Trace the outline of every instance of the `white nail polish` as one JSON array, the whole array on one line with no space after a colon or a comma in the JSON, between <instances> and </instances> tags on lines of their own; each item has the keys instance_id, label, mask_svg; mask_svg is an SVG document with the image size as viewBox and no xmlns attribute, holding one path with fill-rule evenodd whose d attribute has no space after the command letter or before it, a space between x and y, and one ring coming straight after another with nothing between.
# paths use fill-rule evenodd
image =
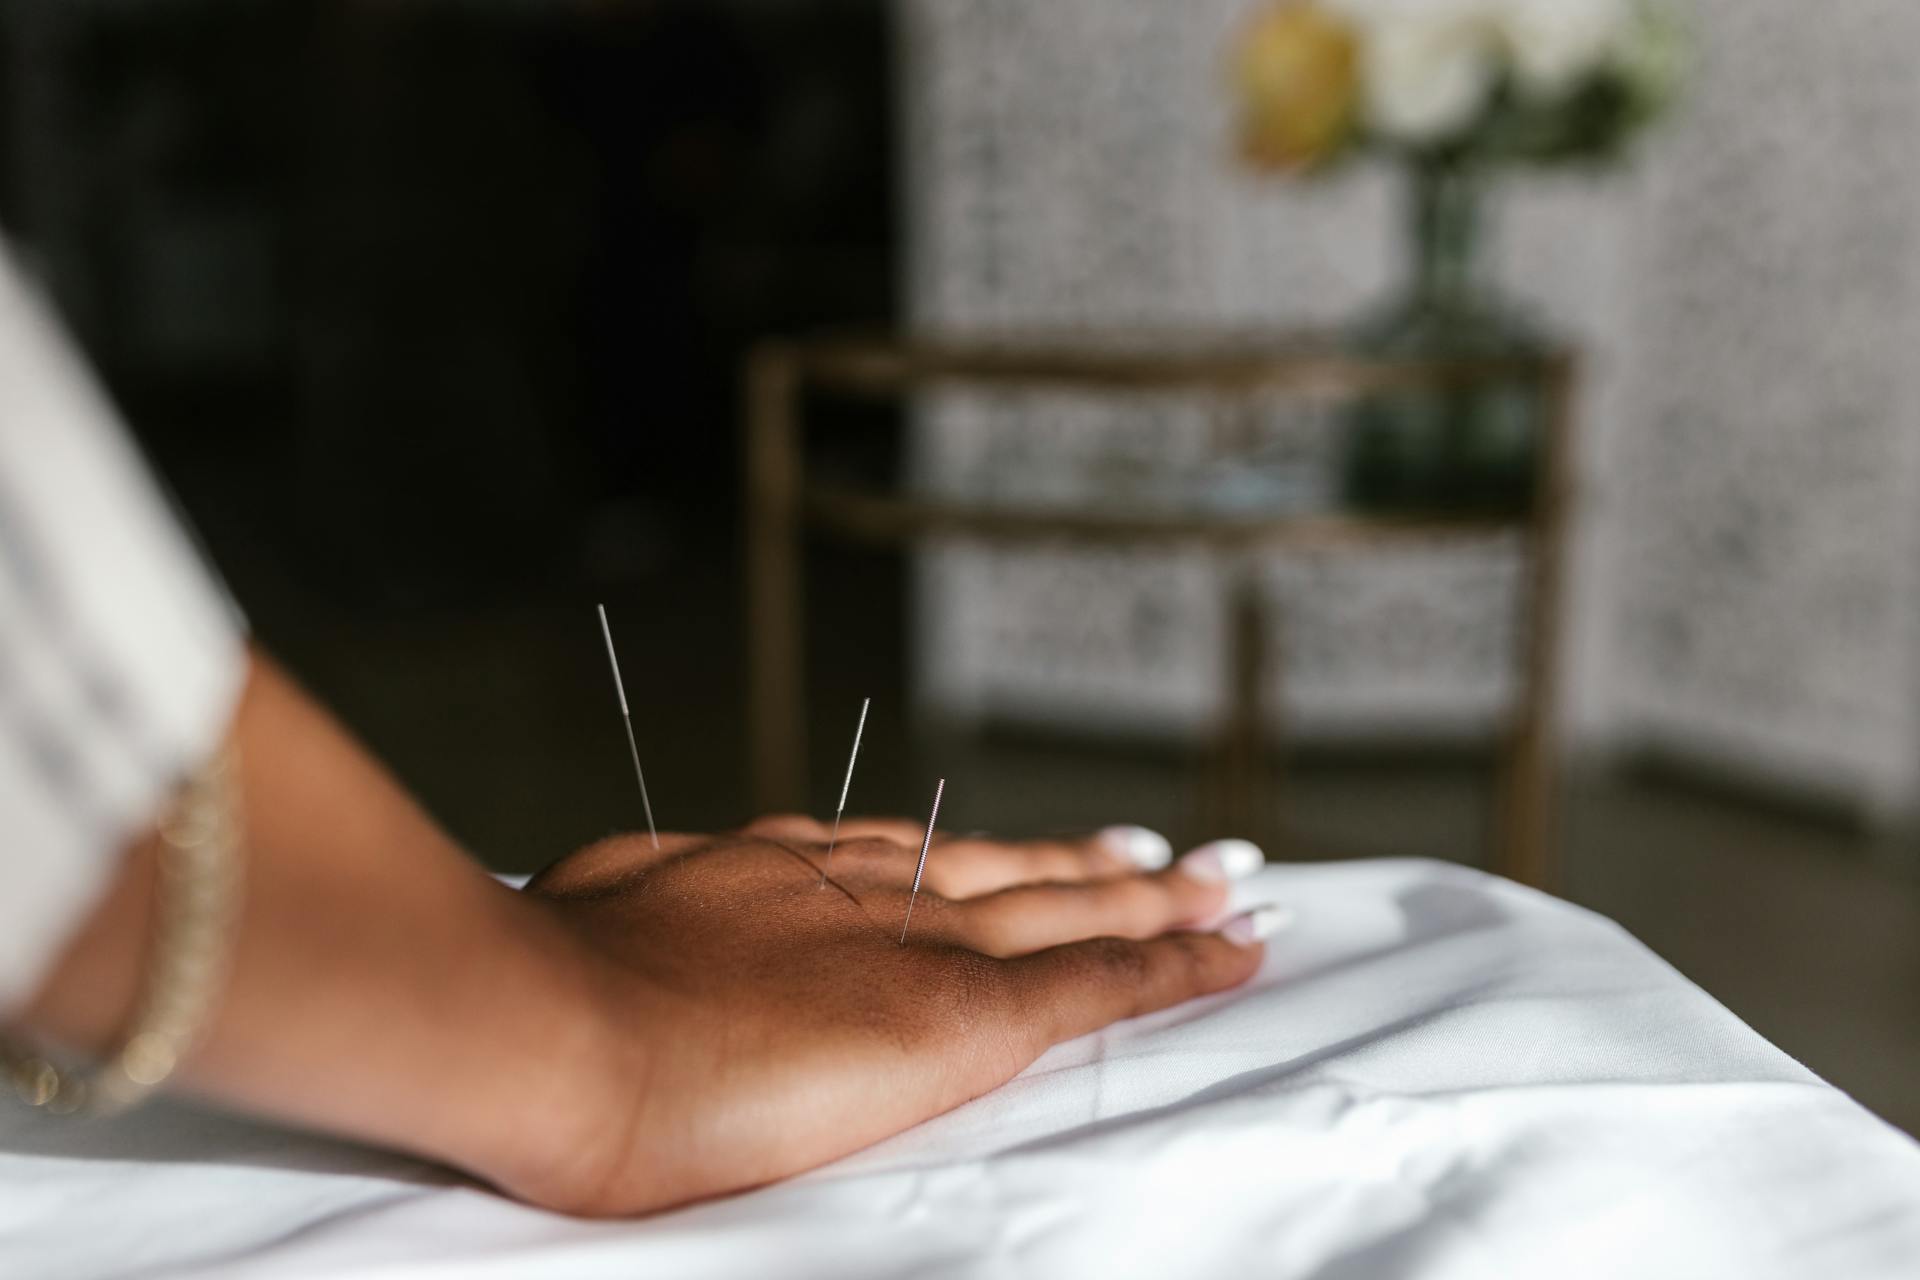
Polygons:
<instances>
[{"instance_id":1,"label":"white nail polish","mask_svg":"<svg viewBox=\"0 0 1920 1280\"><path fill-rule=\"evenodd\" d=\"M1226 839L1207 844L1184 855L1179 862L1180 869L1197 879L1215 882L1241 880L1253 875L1266 864L1262 850L1250 842L1238 839Z\"/></svg>"},{"instance_id":2,"label":"white nail polish","mask_svg":"<svg viewBox=\"0 0 1920 1280\"><path fill-rule=\"evenodd\" d=\"M1172 860L1172 846L1166 838L1153 830L1133 825L1106 827L1098 836L1108 849L1145 871L1156 871L1168 866Z\"/></svg>"},{"instance_id":3,"label":"white nail polish","mask_svg":"<svg viewBox=\"0 0 1920 1280\"><path fill-rule=\"evenodd\" d=\"M1293 909L1275 904L1265 904L1234 917L1219 929L1220 936L1238 945L1248 946L1270 937L1292 922L1294 914Z\"/></svg>"}]
</instances>

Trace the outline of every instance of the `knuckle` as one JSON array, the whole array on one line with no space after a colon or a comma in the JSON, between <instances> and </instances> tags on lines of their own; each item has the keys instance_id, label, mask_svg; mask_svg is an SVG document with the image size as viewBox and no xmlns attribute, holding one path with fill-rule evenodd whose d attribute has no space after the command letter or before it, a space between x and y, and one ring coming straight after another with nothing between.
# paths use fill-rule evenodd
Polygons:
<instances>
[{"instance_id":1,"label":"knuckle","mask_svg":"<svg viewBox=\"0 0 1920 1280\"><path fill-rule=\"evenodd\" d=\"M1013 1075L1038 1049L1030 1045L1031 1030L1023 1024L1031 1020L1008 1016L1010 1003L1007 971L1002 963L992 957L972 950L960 949L953 952L950 994L952 1023L961 1029L969 1056L996 1078Z\"/></svg>"},{"instance_id":2,"label":"knuckle","mask_svg":"<svg viewBox=\"0 0 1920 1280\"><path fill-rule=\"evenodd\" d=\"M999 1007L1003 978L997 960L964 946L950 945L930 952L934 963L916 966L906 985L912 997L903 1004L909 1036L915 1041L948 1040L975 1030Z\"/></svg>"},{"instance_id":3,"label":"knuckle","mask_svg":"<svg viewBox=\"0 0 1920 1280\"><path fill-rule=\"evenodd\" d=\"M644 838L621 835L603 838L553 862L530 879L527 890L552 897L591 891L608 881L622 875L636 863L645 844Z\"/></svg>"},{"instance_id":4,"label":"knuckle","mask_svg":"<svg viewBox=\"0 0 1920 1280\"><path fill-rule=\"evenodd\" d=\"M1136 943L1116 938L1103 938L1086 944L1091 978L1126 987L1134 987L1143 984L1149 975L1149 967L1145 951Z\"/></svg>"},{"instance_id":5,"label":"knuckle","mask_svg":"<svg viewBox=\"0 0 1920 1280\"><path fill-rule=\"evenodd\" d=\"M1192 925L1220 916L1229 906L1231 892L1224 886L1201 885L1191 888L1183 886L1168 891L1169 915L1180 923Z\"/></svg>"},{"instance_id":6,"label":"knuckle","mask_svg":"<svg viewBox=\"0 0 1920 1280\"><path fill-rule=\"evenodd\" d=\"M1218 942L1208 936L1196 933L1175 933L1163 939L1177 981L1188 988L1201 985L1212 968Z\"/></svg>"},{"instance_id":7,"label":"knuckle","mask_svg":"<svg viewBox=\"0 0 1920 1280\"><path fill-rule=\"evenodd\" d=\"M778 813L757 817L741 828L742 833L759 836L807 830L814 826L814 820L807 815L792 813Z\"/></svg>"},{"instance_id":8,"label":"knuckle","mask_svg":"<svg viewBox=\"0 0 1920 1280\"><path fill-rule=\"evenodd\" d=\"M845 856L860 866L881 865L899 860L901 848L895 841L879 836L868 835L841 839L835 846L835 859Z\"/></svg>"},{"instance_id":9,"label":"knuckle","mask_svg":"<svg viewBox=\"0 0 1920 1280\"><path fill-rule=\"evenodd\" d=\"M955 950L951 957L952 979L962 1008L973 1010L991 1006L1002 982L1002 969L999 963L983 953L964 948Z\"/></svg>"},{"instance_id":10,"label":"knuckle","mask_svg":"<svg viewBox=\"0 0 1920 1280\"><path fill-rule=\"evenodd\" d=\"M1097 891L1097 901L1115 927L1141 931L1150 931L1159 924L1165 913L1166 894L1151 883L1140 879L1115 881Z\"/></svg>"},{"instance_id":11,"label":"knuckle","mask_svg":"<svg viewBox=\"0 0 1920 1280\"><path fill-rule=\"evenodd\" d=\"M1005 909L1005 904L988 903L972 906L964 906L956 912L960 920L962 929L970 945L983 952L997 954L1009 950L1017 943L1019 931L1016 922Z\"/></svg>"},{"instance_id":12,"label":"knuckle","mask_svg":"<svg viewBox=\"0 0 1920 1280\"><path fill-rule=\"evenodd\" d=\"M1187 967L1198 968L1204 963L1205 957L1201 935L1176 933L1170 935L1163 940L1169 956L1176 962Z\"/></svg>"},{"instance_id":13,"label":"knuckle","mask_svg":"<svg viewBox=\"0 0 1920 1280\"><path fill-rule=\"evenodd\" d=\"M1110 869L1086 854L1067 848L1054 848L1041 855L1038 869L1045 875L1055 880L1073 882L1084 882L1098 878Z\"/></svg>"},{"instance_id":14,"label":"knuckle","mask_svg":"<svg viewBox=\"0 0 1920 1280\"><path fill-rule=\"evenodd\" d=\"M1012 869L1022 865L1017 852L1005 846L981 841L957 840L944 844L937 842L934 847L944 865L951 867L957 866L980 872Z\"/></svg>"},{"instance_id":15,"label":"knuckle","mask_svg":"<svg viewBox=\"0 0 1920 1280\"><path fill-rule=\"evenodd\" d=\"M1092 838L1070 848L1069 854L1078 867L1087 872L1104 875L1137 870L1136 864L1105 842L1097 838Z\"/></svg>"}]
</instances>

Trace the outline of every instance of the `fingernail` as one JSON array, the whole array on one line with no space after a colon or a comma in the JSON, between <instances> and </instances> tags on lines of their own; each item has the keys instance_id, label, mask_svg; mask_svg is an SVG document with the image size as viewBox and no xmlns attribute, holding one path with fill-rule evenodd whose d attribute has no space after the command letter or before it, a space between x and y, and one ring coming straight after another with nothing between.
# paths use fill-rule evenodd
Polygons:
<instances>
[{"instance_id":1,"label":"fingernail","mask_svg":"<svg viewBox=\"0 0 1920 1280\"><path fill-rule=\"evenodd\" d=\"M1150 829L1133 825L1122 825L1105 828L1097 834L1106 847L1142 870L1153 871L1167 867L1172 860L1172 847L1166 837Z\"/></svg>"},{"instance_id":2,"label":"fingernail","mask_svg":"<svg viewBox=\"0 0 1920 1280\"><path fill-rule=\"evenodd\" d=\"M1186 854L1180 859L1179 868L1187 874L1203 881L1221 882L1245 879L1259 871L1266 863L1261 850L1249 841L1238 839L1227 839L1209 843Z\"/></svg>"},{"instance_id":3,"label":"fingernail","mask_svg":"<svg viewBox=\"0 0 1920 1280\"><path fill-rule=\"evenodd\" d=\"M1294 914L1293 909L1275 904L1265 904L1233 917L1218 930L1220 936L1237 945L1249 946L1270 937L1292 922Z\"/></svg>"}]
</instances>

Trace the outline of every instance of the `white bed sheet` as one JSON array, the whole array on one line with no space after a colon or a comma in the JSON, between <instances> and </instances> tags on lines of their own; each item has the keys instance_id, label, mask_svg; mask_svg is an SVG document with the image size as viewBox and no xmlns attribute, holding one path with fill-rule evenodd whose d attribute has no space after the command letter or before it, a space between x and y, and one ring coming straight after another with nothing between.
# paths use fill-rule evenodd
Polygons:
<instances>
[{"instance_id":1,"label":"white bed sheet","mask_svg":"<svg viewBox=\"0 0 1920 1280\"><path fill-rule=\"evenodd\" d=\"M585 1223L519 1206L412 1161L171 1106L79 1128L0 1111L0 1276L25 1279L143 1275L431 1277L1003 1276L1642 1277L1920 1277L1920 1147L1811 1075L1604 918L1472 871L1427 861L1269 868L1241 896L1291 902L1300 910L1252 987L1061 1046L999 1091L830 1168L753 1193L633 1223Z\"/></svg>"}]
</instances>

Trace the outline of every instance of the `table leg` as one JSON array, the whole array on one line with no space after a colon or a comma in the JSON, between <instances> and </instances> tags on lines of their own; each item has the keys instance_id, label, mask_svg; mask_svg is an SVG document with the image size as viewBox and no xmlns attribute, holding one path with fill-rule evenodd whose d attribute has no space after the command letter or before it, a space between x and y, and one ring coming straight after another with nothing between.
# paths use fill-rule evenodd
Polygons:
<instances>
[{"instance_id":1,"label":"table leg","mask_svg":"<svg viewBox=\"0 0 1920 1280\"><path fill-rule=\"evenodd\" d=\"M1574 373L1570 362L1557 365L1546 379L1545 435L1540 448L1533 520L1527 543L1522 620L1524 630L1520 699L1510 739L1495 870L1524 884L1552 890L1558 883L1555 800L1558 787L1558 747L1556 731L1563 579L1568 509L1571 503L1570 466Z\"/></svg>"},{"instance_id":2,"label":"table leg","mask_svg":"<svg viewBox=\"0 0 1920 1280\"><path fill-rule=\"evenodd\" d=\"M800 500L803 464L798 435L799 372L792 351L771 343L753 351L747 368L745 416L747 603L749 666L747 718L750 736L752 801L758 813L803 808L805 729L803 694L804 632Z\"/></svg>"},{"instance_id":3,"label":"table leg","mask_svg":"<svg viewBox=\"0 0 1920 1280\"><path fill-rule=\"evenodd\" d=\"M1228 639L1226 659L1227 695L1216 765L1217 800L1213 817L1216 834L1242 836L1262 843L1270 837L1271 797L1266 769L1268 736L1263 714L1268 645L1267 607L1254 572L1236 567L1229 592Z\"/></svg>"}]
</instances>

